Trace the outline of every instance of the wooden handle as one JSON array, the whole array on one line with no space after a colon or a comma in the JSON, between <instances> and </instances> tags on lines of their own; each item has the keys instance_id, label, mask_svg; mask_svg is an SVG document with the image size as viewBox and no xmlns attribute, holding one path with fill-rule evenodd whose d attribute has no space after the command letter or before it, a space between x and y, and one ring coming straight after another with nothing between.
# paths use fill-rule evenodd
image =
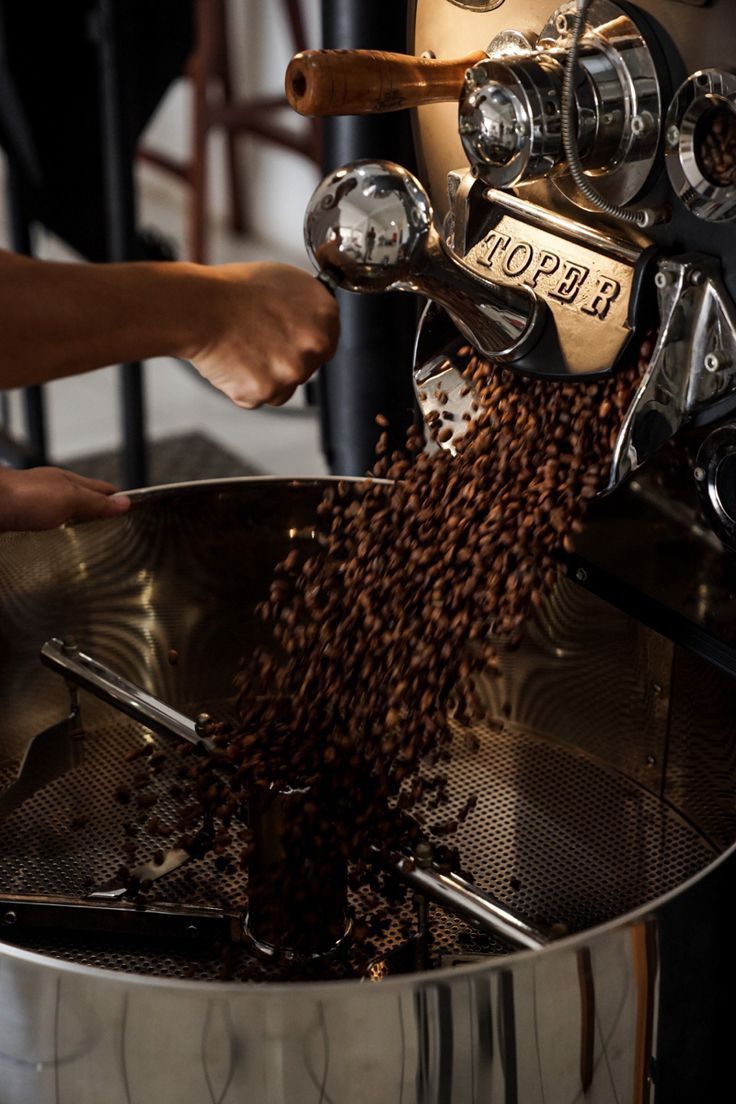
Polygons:
<instances>
[{"instance_id":1,"label":"wooden handle","mask_svg":"<svg viewBox=\"0 0 736 1104\"><path fill-rule=\"evenodd\" d=\"M315 50L297 54L290 63L286 75L286 94L290 104L300 114L310 116L356 115L382 113L432 103L458 100L466 71L486 56L483 51L455 60L437 60L392 53L352 50Z\"/></svg>"}]
</instances>

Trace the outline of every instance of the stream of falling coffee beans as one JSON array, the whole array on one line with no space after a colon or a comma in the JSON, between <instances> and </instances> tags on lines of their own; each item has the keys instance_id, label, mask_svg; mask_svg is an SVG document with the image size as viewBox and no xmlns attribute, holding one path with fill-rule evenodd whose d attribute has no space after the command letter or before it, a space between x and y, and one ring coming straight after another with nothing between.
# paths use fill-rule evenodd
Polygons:
<instances>
[{"instance_id":1,"label":"stream of falling coffee beans","mask_svg":"<svg viewBox=\"0 0 736 1104\"><path fill-rule=\"evenodd\" d=\"M614 376L589 383L553 383L525 378L466 351L464 374L475 393L476 411L453 455L440 447L426 451L424 427L410 429L406 452L387 454L387 433L381 433L373 476L391 481L337 482L319 505L320 552L293 550L277 568L268 596L258 609L271 640L238 673L238 721L211 725L214 754L200 757L183 747L189 766L180 794L184 828L208 818L221 854L240 840L239 863L250 873L249 912L259 918L259 933L273 948L308 953L316 937L334 941L342 934L346 901L339 871L349 868L349 884L394 900L401 891L375 860L428 839L440 864L462 868L452 841L457 824L472 813L476 795L448 793L447 768L452 734L482 716L475 677L494 670L500 649L518 645L526 619L555 586L559 549L569 550L589 502L607 483L613 444L654 345L647 339L637 360ZM354 917L352 941L371 955L383 912ZM256 839L251 810L272 804L272 815L265 818L278 838L269 845ZM447 439L449 422L439 413L427 430L436 443Z\"/></svg>"}]
</instances>

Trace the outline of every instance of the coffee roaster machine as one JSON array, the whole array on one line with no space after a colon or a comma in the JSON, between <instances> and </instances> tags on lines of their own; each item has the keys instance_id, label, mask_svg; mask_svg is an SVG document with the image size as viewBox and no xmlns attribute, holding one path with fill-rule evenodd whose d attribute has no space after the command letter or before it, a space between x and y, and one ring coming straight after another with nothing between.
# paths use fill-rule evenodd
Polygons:
<instances>
[{"instance_id":1,"label":"coffee roaster machine","mask_svg":"<svg viewBox=\"0 0 736 1104\"><path fill-rule=\"evenodd\" d=\"M736 36L728 0L553 5L543 0L416 0L409 23L411 59L343 53L296 58L286 80L296 106L314 113L413 109L419 175L380 159L331 170L307 212L307 240L323 280L355 291L414 290L430 299L416 337L415 382L428 399L444 388L460 425L467 400L458 376L457 348L469 341L488 355L557 384L613 371L653 331L651 361L613 449L612 479L561 565L559 585L495 680L483 685L489 712L505 726L478 732L479 750L456 749L451 784L479 792L477 812L460 828L458 842L476 885L464 887L482 930L459 918L455 883L442 906L416 904L432 948L405 954L397 934L363 976L348 980L277 981L218 981L205 936L236 939L237 919L211 909L225 875L201 874L197 893L172 870L144 907L121 905L110 887L127 811L113 799L143 744L165 747L172 724L197 738L194 718L227 702L238 658L259 639L252 606L265 595L274 565L290 547L313 543L324 481L233 480L140 491L126 519L0 538L2 765L0 880L0 1099L19 1104L61 1101L294 1102L463 1104L482 1101L617 1104L729 1099L733 965L729 892L736 868L734 540L736 536L736 184L727 147L713 153L707 136L728 134L736 87L728 68ZM72 708L58 670L106 698L72 695ZM171 813L163 791L157 813Z\"/></svg>"}]
</instances>

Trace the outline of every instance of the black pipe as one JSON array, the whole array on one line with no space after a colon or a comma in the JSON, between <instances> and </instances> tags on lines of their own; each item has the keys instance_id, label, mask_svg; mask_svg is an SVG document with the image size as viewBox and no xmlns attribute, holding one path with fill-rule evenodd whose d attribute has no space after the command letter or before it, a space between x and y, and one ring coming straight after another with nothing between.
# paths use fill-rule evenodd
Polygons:
<instances>
[{"instance_id":1,"label":"black pipe","mask_svg":"<svg viewBox=\"0 0 736 1104\"><path fill-rule=\"evenodd\" d=\"M320 373L320 397L323 447L330 470L338 474L362 475L375 460L374 446L379 432L374 419L379 412L389 418L389 438L393 448L402 448L405 432L414 417L414 397L411 382L411 356L417 317L416 299L404 293L369 296L338 292L343 334L336 356ZM346 162L367 157L394 160L413 170L414 154L410 115L407 111L366 117L339 117L324 119L323 165L325 173ZM373 3L362 0L322 0L323 45L327 48L360 48L407 52L407 0Z\"/></svg>"},{"instance_id":2,"label":"black pipe","mask_svg":"<svg viewBox=\"0 0 736 1104\"><path fill-rule=\"evenodd\" d=\"M7 175L7 193L10 239L14 252L28 256L32 256L31 220L27 203L27 182L13 156L8 158ZM23 389L22 398L28 442L28 449L23 467L45 465L48 459L45 399L42 387L37 384ZM17 457L22 457L24 451L21 447Z\"/></svg>"},{"instance_id":3,"label":"black pipe","mask_svg":"<svg viewBox=\"0 0 736 1104\"><path fill-rule=\"evenodd\" d=\"M124 68L126 58L130 58L135 44L131 41L130 24L124 3L119 0L97 0L90 28L98 53L103 150L103 172L105 184L107 225L107 251L109 261L124 262L138 259L138 242L136 232L136 204L133 171L136 142L132 113L124 85L125 78L131 79L132 67ZM124 449L123 464L123 485L128 488L144 486L148 483L145 401L143 369L139 361L119 366Z\"/></svg>"}]
</instances>

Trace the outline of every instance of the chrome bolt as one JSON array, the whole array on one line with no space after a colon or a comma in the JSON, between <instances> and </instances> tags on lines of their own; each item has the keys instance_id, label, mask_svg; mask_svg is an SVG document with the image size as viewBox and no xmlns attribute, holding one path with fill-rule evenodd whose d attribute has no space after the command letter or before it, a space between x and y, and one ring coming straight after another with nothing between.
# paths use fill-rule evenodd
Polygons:
<instances>
[{"instance_id":1,"label":"chrome bolt","mask_svg":"<svg viewBox=\"0 0 736 1104\"><path fill-rule=\"evenodd\" d=\"M478 72L475 68L470 68L465 75L465 84L470 88L476 88L480 82L480 76Z\"/></svg>"},{"instance_id":2,"label":"chrome bolt","mask_svg":"<svg viewBox=\"0 0 736 1104\"><path fill-rule=\"evenodd\" d=\"M433 849L429 843L423 841L418 843L415 849L414 854L418 869L428 869L432 866L433 858Z\"/></svg>"},{"instance_id":3,"label":"chrome bolt","mask_svg":"<svg viewBox=\"0 0 736 1104\"><path fill-rule=\"evenodd\" d=\"M9 910L4 913L3 918L3 923L7 926L12 926L16 924L17 920L17 915L14 910Z\"/></svg>"},{"instance_id":4,"label":"chrome bolt","mask_svg":"<svg viewBox=\"0 0 736 1104\"><path fill-rule=\"evenodd\" d=\"M435 60L436 56L435 52L431 50L426 50L420 55L422 59L429 60Z\"/></svg>"},{"instance_id":5,"label":"chrome bolt","mask_svg":"<svg viewBox=\"0 0 736 1104\"><path fill-rule=\"evenodd\" d=\"M714 373L730 366L730 360L722 350L717 349L707 354L704 359L704 368L710 373Z\"/></svg>"},{"instance_id":6,"label":"chrome bolt","mask_svg":"<svg viewBox=\"0 0 736 1104\"><path fill-rule=\"evenodd\" d=\"M705 480L706 476L705 470L701 467L695 467L693 474L696 481L701 482Z\"/></svg>"},{"instance_id":7,"label":"chrome bolt","mask_svg":"<svg viewBox=\"0 0 736 1104\"><path fill-rule=\"evenodd\" d=\"M680 138L680 130L675 124L668 127L666 134L667 143L671 146L675 147L679 144Z\"/></svg>"},{"instance_id":8,"label":"chrome bolt","mask_svg":"<svg viewBox=\"0 0 736 1104\"><path fill-rule=\"evenodd\" d=\"M610 112L605 112L601 117L601 123L607 126L612 124L614 120L614 115Z\"/></svg>"},{"instance_id":9,"label":"chrome bolt","mask_svg":"<svg viewBox=\"0 0 736 1104\"><path fill-rule=\"evenodd\" d=\"M705 278L703 272L697 269L692 271L690 275L690 282L692 286L699 286L703 283Z\"/></svg>"},{"instance_id":10,"label":"chrome bolt","mask_svg":"<svg viewBox=\"0 0 736 1104\"><path fill-rule=\"evenodd\" d=\"M655 276L654 281L657 288L662 289L666 288L671 282L671 278L669 274L663 271L659 271Z\"/></svg>"},{"instance_id":11,"label":"chrome bolt","mask_svg":"<svg viewBox=\"0 0 736 1104\"><path fill-rule=\"evenodd\" d=\"M585 583L588 577L587 572L584 568L578 568L575 574L576 580L581 583Z\"/></svg>"},{"instance_id":12,"label":"chrome bolt","mask_svg":"<svg viewBox=\"0 0 736 1104\"><path fill-rule=\"evenodd\" d=\"M522 122L515 122L513 128L515 134L522 137L526 137L529 133L529 129L526 123Z\"/></svg>"},{"instance_id":13,"label":"chrome bolt","mask_svg":"<svg viewBox=\"0 0 736 1104\"><path fill-rule=\"evenodd\" d=\"M647 123L643 116L639 115L635 115L631 120L631 131L633 135L640 136L647 130Z\"/></svg>"}]
</instances>

